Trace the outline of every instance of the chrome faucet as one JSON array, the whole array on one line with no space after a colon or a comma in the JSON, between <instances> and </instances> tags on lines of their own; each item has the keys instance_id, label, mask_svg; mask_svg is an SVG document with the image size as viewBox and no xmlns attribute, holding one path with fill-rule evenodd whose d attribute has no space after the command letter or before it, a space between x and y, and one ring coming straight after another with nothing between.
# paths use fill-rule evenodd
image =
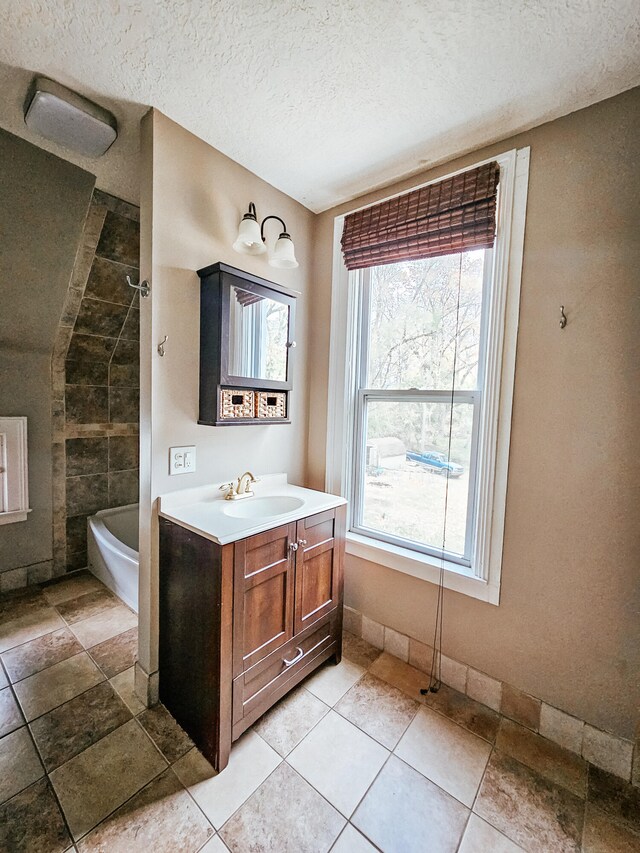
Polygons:
<instances>
[{"instance_id":1,"label":"chrome faucet","mask_svg":"<svg viewBox=\"0 0 640 853\"><path fill-rule=\"evenodd\" d=\"M224 500L238 500L251 497L255 493L250 489L250 484L259 481L249 470L237 478L235 485L233 482L227 483L219 488L228 490Z\"/></svg>"}]
</instances>

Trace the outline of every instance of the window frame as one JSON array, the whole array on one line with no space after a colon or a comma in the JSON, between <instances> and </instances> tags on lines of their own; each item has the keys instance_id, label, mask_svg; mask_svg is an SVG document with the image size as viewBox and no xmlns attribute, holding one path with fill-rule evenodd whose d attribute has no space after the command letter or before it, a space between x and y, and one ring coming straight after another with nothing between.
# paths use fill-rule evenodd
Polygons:
<instances>
[{"instance_id":1,"label":"window frame","mask_svg":"<svg viewBox=\"0 0 640 853\"><path fill-rule=\"evenodd\" d=\"M497 205L497 236L491 259L491 288L484 288L482 321L485 338L485 357L481 360L483 374L479 381L483 396L479 411L480 422L475 493L473 501L475 519L472 555L469 566L406 547L394 541L383 541L353 528L352 505L348 509L346 550L348 554L436 583L444 564L444 586L494 604L499 604L510 434L530 151L528 147L508 151L422 184L435 183L494 160L501 166ZM353 493L352 486L358 450L355 417L358 400L357 380L362 372L358 320L364 270L349 273L343 263L340 246L345 213L335 218L325 485L328 491L347 497ZM485 277L489 267L485 262Z\"/></svg>"}]
</instances>

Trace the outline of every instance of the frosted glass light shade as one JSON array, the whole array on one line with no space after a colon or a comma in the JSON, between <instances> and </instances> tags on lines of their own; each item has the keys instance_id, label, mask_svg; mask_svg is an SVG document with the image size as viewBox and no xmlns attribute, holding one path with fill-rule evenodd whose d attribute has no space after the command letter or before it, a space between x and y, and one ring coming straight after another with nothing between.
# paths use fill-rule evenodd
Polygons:
<instances>
[{"instance_id":1,"label":"frosted glass light shade","mask_svg":"<svg viewBox=\"0 0 640 853\"><path fill-rule=\"evenodd\" d=\"M294 245L290 236L286 233L282 233L276 242L271 256L268 261L269 265L278 268L294 268L298 267L298 263L295 257Z\"/></svg>"},{"instance_id":2,"label":"frosted glass light shade","mask_svg":"<svg viewBox=\"0 0 640 853\"><path fill-rule=\"evenodd\" d=\"M255 218L245 215L241 221L239 226L237 238L233 244L233 249L237 252L242 254L257 255L266 252L266 247L262 239L258 223Z\"/></svg>"}]
</instances>

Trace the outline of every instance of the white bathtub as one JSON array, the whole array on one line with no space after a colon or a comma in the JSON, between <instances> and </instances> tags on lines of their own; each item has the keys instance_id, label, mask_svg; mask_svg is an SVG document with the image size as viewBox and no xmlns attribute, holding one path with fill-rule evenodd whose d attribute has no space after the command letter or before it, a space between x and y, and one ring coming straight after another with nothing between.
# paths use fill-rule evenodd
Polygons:
<instances>
[{"instance_id":1,"label":"white bathtub","mask_svg":"<svg viewBox=\"0 0 640 853\"><path fill-rule=\"evenodd\" d=\"M138 530L138 503L127 506L103 510L88 518L88 554L89 570L120 598L133 609L138 612L138 577L139 573Z\"/></svg>"}]
</instances>

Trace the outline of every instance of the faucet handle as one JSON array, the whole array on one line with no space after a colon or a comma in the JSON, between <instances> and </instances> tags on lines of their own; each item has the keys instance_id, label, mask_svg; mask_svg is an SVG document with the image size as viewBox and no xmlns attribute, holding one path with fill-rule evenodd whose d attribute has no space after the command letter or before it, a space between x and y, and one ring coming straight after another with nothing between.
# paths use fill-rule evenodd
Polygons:
<instances>
[{"instance_id":1,"label":"faucet handle","mask_svg":"<svg viewBox=\"0 0 640 853\"><path fill-rule=\"evenodd\" d=\"M226 499L229 499L232 495L236 494L236 490L235 486L233 482L227 482L229 483L222 484L219 488L219 490L228 490L225 496Z\"/></svg>"}]
</instances>

